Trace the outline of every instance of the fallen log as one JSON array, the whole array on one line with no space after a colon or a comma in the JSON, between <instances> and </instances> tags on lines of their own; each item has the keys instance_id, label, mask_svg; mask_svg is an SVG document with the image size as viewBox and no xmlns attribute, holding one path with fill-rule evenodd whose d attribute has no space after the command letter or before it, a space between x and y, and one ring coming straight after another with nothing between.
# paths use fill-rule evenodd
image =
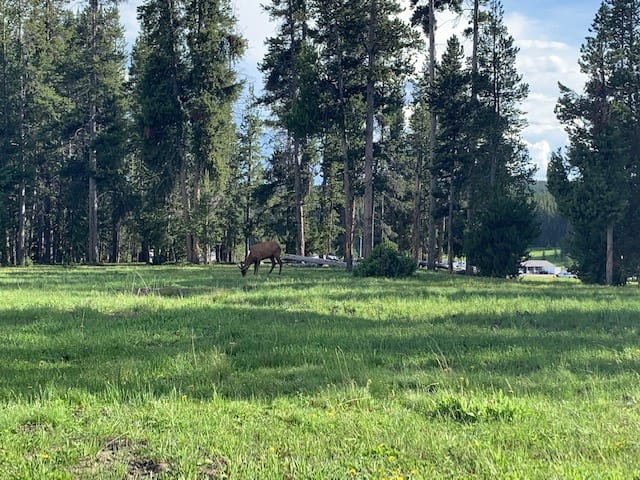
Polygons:
<instances>
[{"instance_id":1,"label":"fallen log","mask_svg":"<svg viewBox=\"0 0 640 480\"><path fill-rule=\"evenodd\" d=\"M309 257L291 254L286 253L283 258L288 261L299 262L307 264L312 264L332 266L341 267L346 268L346 262L321 258L317 257Z\"/></svg>"}]
</instances>

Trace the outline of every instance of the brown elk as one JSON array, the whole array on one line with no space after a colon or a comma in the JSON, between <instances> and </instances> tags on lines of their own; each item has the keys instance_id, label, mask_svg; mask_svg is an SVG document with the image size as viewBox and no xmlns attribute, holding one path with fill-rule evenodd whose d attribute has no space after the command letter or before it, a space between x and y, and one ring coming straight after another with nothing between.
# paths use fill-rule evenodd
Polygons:
<instances>
[{"instance_id":1,"label":"brown elk","mask_svg":"<svg viewBox=\"0 0 640 480\"><path fill-rule=\"evenodd\" d=\"M282 262L280 257L281 251L280 245L274 241L268 241L264 242L258 243L252 246L244 262L239 265L243 278L245 276L249 268L253 263L254 267L254 273L256 275L261 261L268 258L271 260L272 264L269 274L273 271L277 262L279 265L279 274L281 273L282 267Z\"/></svg>"}]
</instances>

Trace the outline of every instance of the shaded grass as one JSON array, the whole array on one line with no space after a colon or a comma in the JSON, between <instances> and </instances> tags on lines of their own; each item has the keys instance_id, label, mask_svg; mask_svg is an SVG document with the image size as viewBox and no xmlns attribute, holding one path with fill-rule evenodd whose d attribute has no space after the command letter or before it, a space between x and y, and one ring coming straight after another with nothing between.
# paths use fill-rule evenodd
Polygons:
<instances>
[{"instance_id":1,"label":"shaded grass","mask_svg":"<svg viewBox=\"0 0 640 480\"><path fill-rule=\"evenodd\" d=\"M0 432L6 441L0 448L0 477L4 478L245 478L629 478L639 475L640 351L639 333L640 305L637 289L594 287L560 281L533 282L499 281L421 272L408 280L356 279L338 270L286 268L282 276L241 277L233 267L131 267L0 269L0 344Z\"/></svg>"}]
</instances>

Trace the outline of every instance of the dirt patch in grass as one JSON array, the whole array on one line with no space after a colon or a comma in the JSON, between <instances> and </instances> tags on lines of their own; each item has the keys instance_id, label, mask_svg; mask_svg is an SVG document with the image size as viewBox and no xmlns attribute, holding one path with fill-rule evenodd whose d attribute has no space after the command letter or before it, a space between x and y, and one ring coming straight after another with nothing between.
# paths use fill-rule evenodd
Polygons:
<instances>
[{"instance_id":1,"label":"dirt patch in grass","mask_svg":"<svg viewBox=\"0 0 640 480\"><path fill-rule=\"evenodd\" d=\"M228 462L223 456L218 456L208 461L205 465L200 466L200 471L206 479L225 479L229 478L228 471Z\"/></svg>"},{"instance_id":2,"label":"dirt patch in grass","mask_svg":"<svg viewBox=\"0 0 640 480\"><path fill-rule=\"evenodd\" d=\"M171 466L166 462L154 460L140 456L140 450L148 444L145 440L137 441L124 437L116 437L106 441L104 445L93 458L85 458L73 470L74 478L78 479L91 478L101 472L114 472L120 466L126 466L126 474L123 478L127 480L160 478L165 473L169 472Z\"/></svg>"},{"instance_id":3,"label":"dirt patch in grass","mask_svg":"<svg viewBox=\"0 0 640 480\"><path fill-rule=\"evenodd\" d=\"M154 460L148 459L134 458L129 461L128 468L128 478L132 480L134 479L147 478L156 478L161 474L169 471L169 465L165 462L158 462Z\"/></svg>"},{"instance_id":4,"label":"dirt patch in grass","mask_svg":"<svg viewBox=\"0 0 640 480\"><path fill-rule=\"evenodd\" d=\"M29 420L19 425L15 431L16 433L20 433L28 435L34 434L38 432L44 432L48 431L52 428L49 424L40 422L36 420Z\"/></svg>"}]
</instances>

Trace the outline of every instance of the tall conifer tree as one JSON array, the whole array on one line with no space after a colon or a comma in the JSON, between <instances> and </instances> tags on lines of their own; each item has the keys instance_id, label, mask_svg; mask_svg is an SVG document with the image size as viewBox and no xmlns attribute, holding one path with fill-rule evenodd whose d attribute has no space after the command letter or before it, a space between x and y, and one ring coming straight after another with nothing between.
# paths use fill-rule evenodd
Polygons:
<instances>
[{"instance_id":1,"label":"tall conifer tree","mask_svg":"<svg viewBox=\"0 0 640 480\"><path fill-rule=\"evenodd\" d=\"M73 119L77 122L73 135L79 162L86 162L87 212L85 217L87 226L86 261L92 264L99 262L100 225L99 216L99 188L106 189L108 180L104 173L117 171L126 157L127 117L124 88L126 55L124 49L124 34L117 7L114 3L91 0L74 20L73 46L77 52L70 67L73 76L70 80L74 90L72 98L74 102ZM111 220L112 215L105 212L105 218ZM113 188L117 185L112 181L109 187Z\"/></svg>"},{"instance_id":2,"label":"tall conifer tree","mask_svg":"<svg viewBox=\"0 0 640 480\"><path fill-rule=\"evenodd\" d=\"M320 59L324 76L322 101L325 144L339 145L343 194L342 216L343 226L342 250L349 271L353 265L355 202L356 191L361 184L362 166L362 153L364 149L364 130L361 123L365 116L364 89L366 78L366 51L367 17L366 2L362 0L355 0L347 2L343 0L319 0L313 2L314 15L317 25L317 42L322 46Z\"/></svg>"},{"instance_id":3,"label":"tall conifer tree","mask_svg":"<svg viewBox=\"0 0 640 480\"><path fill-rule=\"evenodd\" d=\"M4 263L24 264L29 257L31 244L35 246L35 257L41 243L33 241L29 234L33 231L33 212L40 211L38 203L45 191L39 177L39 173L49 172L61 153L60 122L68 106L60 87L60 77L62 54L65 50L66 36L64 32L62 3L56 1L48 2L44 7L28 1L2 2L0 14L3 20L2 35L0 39L0 150L0 193L4 211L0 215L0 230L3 236L0 259ZM51 235L47 233L47 243L51 245Z\"/></svg>"},{"instance_id":4,"label":"tall conifer tree","mask_svg":"<svg viewBox=\"0 0 640 480\"><path fill-rule=\"evenodd\" d=\"M132 71L138 108L137 117L142 137L142 155L151 174L149 193L149 207L161 216L172 193L179 193L184 250L187 261L197 263L200 257L199 244L194 213L201 201L203 179L208 177L210 186L221 194L235 142L232 118L232 106L240 94L241 85L236 76L235 63L241 56L246 46L245 41L235 33L235 23L229 0L149 0L139 8L141 32L134 51ZM166 218L163 229L167 230L168 222ZM155 241L161 241L156 233Z\"/></svg>"},{"instance_id":5,"label":"tall conifer tree","mask_svg":"<svg viewBox=\"0 0 640 480\"><path fill-rule=\"evenodd\" d=\"M468 145L472 145L473 162L466 171L466 196L474 202L466 208L473 210L464 235L464 249L468 261L477 266L484 275L500 276L516 274L521 260L525 257L530 244L537 236L534 207L531 201L534 169L521 136L522 129L525 124L521 104L528 94L528 86L522 79L516 68L518 50L504 23L504 13L501 1L491 0L483 22L479 23L477 62L477 72L472 77L472 104L474 109Z\"/></svg>"},{"instance_id":6,"label":"tall conifer tree","mask_svg":"<svg viewBox=\"0 0 640 480\"><path fill-rule=\"evenodd\" d=\"M319 129L318 103L319 99L319 74L317 53L312 42L310 28L311 11L308 0L273 0L267 9L272 19L278 22L278 29L275 36L267 40L268 52L260 67L266 77L264 101L272 111L276 119L276 127L284 131L287 137L287 151L291 173L296 231L295 251L299 255L304 255L306 248L306 205L311 183L312 142Z\"/></svg>"},{"instance_id":7,"label":"tall conifer tree","mask_svg":"<svg viewBox=\"0 0 640 480\"><path fill-rule=\"evenodd\" d=\"M637 99L640 88L640 75L637 70L640 59L640 1L605 0L597 13L592 26L592 35L588 37L582 49L581 69L589 77L583 94L578 94L560 84L561 95L556 110L558 117L566 127L570 140L570 146L566 152L557 152L553 155L548 174L549 188L556 198L560 210L570 221L573 233L570 243L570 252L576 263L575 268L582 279L591 282L611 284L625 281L629 267L633 271L637 265L630 264L633 258L637 259L637 249L625 237L631 226L637 206L638 186L637 175L640 165L637 154L639 145L640 119ZM626 257L626 265L621 262Z\"/></svg>"},{"instance_id":8,"label":"tall conifer tree","mask_svg":"<svg viewBox=\"0 0 640 480\"><path fill-rule=\"evenodd\" d=\"M436 12L450 9L459 12L461 7L461 0L410 0L414 10L412 20L414 24L421 26L428 39L428 94L431 96L436 76L436 44L435 35L437 27L436 20ZM436 225L434 219L436 215L436 200L434 196L437 186L435 177L430 174L429 183L429 203L428 207L429 213L427 258L428 268L435 269L436 262L438 255L436 240ZM437 121L436 112L430 109L429 127L428 158L429 169L433 167L436 162ZM414 209L419 211L420 205L414 201ZM420 173L421 169L419 165L415 171ZM418 239L414 239L414 249L418 248L415 244ZM422 182L416 181L416 185L422 185Z\"/></svg>"},{"instance_id":9,"label":"tall conifer tree","mask_svg":"<svg viewBox=\"0 0 640 480\"><path fill-rule=\"evenodd\" d=\"M375 136L384 137L383 127L378 120L383 116L383 108L393 101L393 97L385 97L385 90L391 85L405 82L413 66L409 59L410 49L417 47L417 38L409 28L399 17L401 7L397 0L369 0L366 6L367 26L365 40L366 54L365 101L366 106L365 119L363 224L363 256L368 257L374 244L374 218L375 152Z\"/></svg>"},{"instance_id":10,"label":"tall conifer tree","mask_svg":"<svg viewBox=\"0 0 640 480\"><path fill-rule=\"evenodd\" d=\"M452 270L454 258L461 253L462 235L462 221L458 221L462 210L461 201L463 197L462 192L466 189L471 162L470 153L466 147L469 143L471 106L471 76L469 71L463 67L464 59L463 49L458 38L454 36L449 39L438 70L429 103L432 110L437 115L440 129L436 144L436 159L430 170L430 175L437 179L436 184L437 189L434 195L438 206L436 219L438 224L442 224L441 219L446 218L447 253L450 271Z\"/></svg>"}]
</instances>

